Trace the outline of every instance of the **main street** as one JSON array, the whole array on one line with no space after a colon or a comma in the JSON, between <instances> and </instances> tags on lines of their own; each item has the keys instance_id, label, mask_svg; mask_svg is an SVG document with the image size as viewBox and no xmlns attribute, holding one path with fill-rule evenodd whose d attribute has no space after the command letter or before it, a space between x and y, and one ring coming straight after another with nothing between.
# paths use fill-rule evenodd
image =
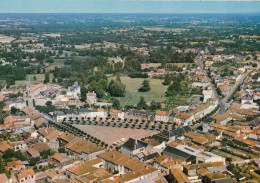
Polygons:
<instances>
[{"instance_id":1,"label":"main street","mask_svg":"<svg viewBox=\"0 0 260 183\"><path fill-rule=\"evenodd\" d=\"M218 100L218 102L220 106L219 114L220 113L224 113L227 107L225 102L223 101L221 96L219 96L216 90L215 86L212 81L210 77L209 77L207 73L204 69L203 63L202 62L200 58L199 57L199 56L195 58L195 60L200 69L204 72L206 76L208 81L210 84L215 96Z\"/></svg>"},{"instance_id":2,"label":"main street","mask_svg":"<svg viewBox=\"0 0 260 183\"><path fill-rule=\"evenodd\" d=\"M247 77L252 70L248 70L247 72L242 75L231 89L228 93L223 100L223 102L227 103L228 100L237 88L237 86L238 88L240 84L241 85L246 77Z\"/></svg>"}]
</instances>

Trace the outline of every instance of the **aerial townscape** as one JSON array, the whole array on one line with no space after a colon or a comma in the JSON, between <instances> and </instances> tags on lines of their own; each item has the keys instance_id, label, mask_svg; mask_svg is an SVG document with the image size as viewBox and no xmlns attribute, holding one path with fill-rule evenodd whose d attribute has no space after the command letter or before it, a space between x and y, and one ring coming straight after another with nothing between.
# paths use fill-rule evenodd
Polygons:
<instances>
[{"instance_id":1,"label":"aerial townscape","mask_svg":"<svg viewBox=\"0 0 260 183\"><path fill-rule=\"evenodd\" d=\"M260 21L260 14L230 14L225 16L221 14L65 14L0 14L0 183L168 183L260 183Z\"/></svg>"}]
</instances>

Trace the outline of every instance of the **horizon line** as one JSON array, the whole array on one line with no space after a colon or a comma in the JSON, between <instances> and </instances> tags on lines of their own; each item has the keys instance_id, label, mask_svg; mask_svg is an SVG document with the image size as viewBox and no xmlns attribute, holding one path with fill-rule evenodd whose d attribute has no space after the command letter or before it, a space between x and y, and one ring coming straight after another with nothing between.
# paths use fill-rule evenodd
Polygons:
<instances>
[{"instance_id":1,"label":"horizon line","mask_svg":"<svg viewBox=\"0 0 260 183\"><path fill-rule=\"evenodd\" d=\"M140 12L0 12L0 14L260 14L260 10L259 12L185 12L181 13L177 12L143 12L144 13Z\"/></svg>"}]
</instances>

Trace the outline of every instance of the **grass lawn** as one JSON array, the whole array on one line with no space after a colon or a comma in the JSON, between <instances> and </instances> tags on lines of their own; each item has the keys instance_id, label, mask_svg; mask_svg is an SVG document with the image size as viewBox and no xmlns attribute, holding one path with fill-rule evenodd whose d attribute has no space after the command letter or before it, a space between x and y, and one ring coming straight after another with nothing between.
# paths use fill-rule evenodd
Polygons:
<instances>
[{"instance_id":1,"label":"grass lawn","mask_svg":"<svg viewBox=\"0 0 260 183\"><path fill-rule=\"evenodd\" d=\"M131 78L124 76L121 77L122 84L123 82L126 86L126 93L125 97L121 98L120 101L120 102L122 106L131 105L135 105L139 102L140 98L140 96L143 96L145 98L146 102L150 103L153 100L157 102L162 102L166 99L165 95L166 89L167 91L168 86L166 86L162 85L163 80L158 79L146 78ZM149 92L138 92L138 90L141 86L141 84L143 81L144 80L149 80L151 89ZM115 79L115 77L110 77L109 80L110 81L111 79Z\"/></svg>"},{"instance_id":2,"label":"grass lawn","mask_svg":"<svg viewBox=\"0 0 260 183\"><path fill-rule=\"evenodd\" d=\"M45 78L45 74L30 74L26 76L26 80L20 80L15 82L15 85L12 85L12 87L25 87L27 85L27 81L29 81L29 76L32 84L39 83L43 83L43 82ZM53 74L50 73L50 82L51 82L53 78ZM36 80L34 82L33 77L36 76Z\"/></svg>"}]
</instances>

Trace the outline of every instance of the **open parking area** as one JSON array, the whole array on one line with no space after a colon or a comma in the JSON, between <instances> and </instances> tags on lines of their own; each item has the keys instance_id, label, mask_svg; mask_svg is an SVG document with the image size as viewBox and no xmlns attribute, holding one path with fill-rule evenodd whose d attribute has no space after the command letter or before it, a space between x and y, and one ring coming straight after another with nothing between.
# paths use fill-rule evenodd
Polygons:
<instances>
[{"instance_id":1,"label":"open parking area","mask_svg":"<svg viewBox=\"0 0 260 183\"><path fill-rule=\"evenodd\" d=\"M125 138L126 140L131 137L131 138L140 139L146 137L151 136L158 133L158 131L147 130L137 129L124 128L110 127L103 126L87 125L73 125L76 127L93 136L96 137L110 145L111 145L115 142L121 140L119 139Z\"/></svg>"}]
</instances>

